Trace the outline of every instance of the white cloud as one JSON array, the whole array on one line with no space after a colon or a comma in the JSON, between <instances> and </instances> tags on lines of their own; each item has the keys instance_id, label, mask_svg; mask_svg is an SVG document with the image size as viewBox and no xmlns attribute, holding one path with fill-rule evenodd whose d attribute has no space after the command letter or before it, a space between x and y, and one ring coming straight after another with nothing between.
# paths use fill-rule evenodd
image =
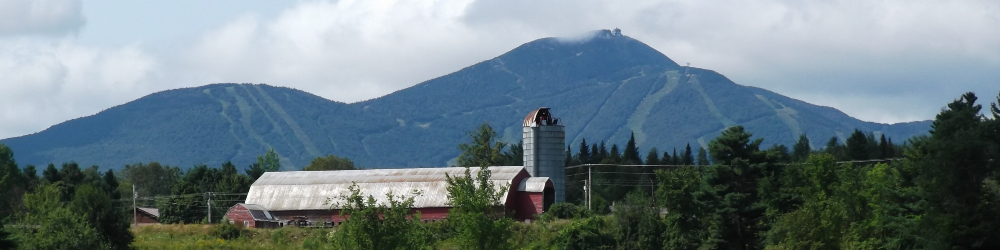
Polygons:
<instances>
[{"instance_id":1,"label":"white cloud","mask_svg":"<svg viewBox=\"0 0 1000 250\"><path fill-rule=\"evenodd\" d=\"M246 15L223 26L205 33L188 58L190 64L205 70L200 73L226 82L262 82L285 86L292 86L338 101L351 102L377 97L402 88L452 72L480 61L489 59L533 38L489 31L472 29L462 22L468 1L340 1L336 2L304 2L282 12L273 19L263 20L253 15Z\"/></svg>"},{"instance_id":2,"label":"white cloud","mask_svg":"<svg viewBox=\"0 0 1000 250\"><path fill-rule=\"evenodd\" d=\"M56 40L35 38L0 39L0 79L4 80L0 98L4 104L0 106L0 138L4 138L28 134L63 121L95 113L101 110L130 101L153 90L146 82L154 82L156 63L153 58L134 47L112 48L102 48L79 45L71 37Z\"/></svg>"},{"instance_id":3,"label":"white cloud","mask_svg":"<svg viewBox=\"0 0 1000 250\"><path fill-rule=\"evenodd\" d=\"M5 0L0 2L0 37L5 36L30 35L62 35L68 33L73 33L80 29L85 23L81 11L81 4L79 0Z\"/></svg>"}]
</instances>

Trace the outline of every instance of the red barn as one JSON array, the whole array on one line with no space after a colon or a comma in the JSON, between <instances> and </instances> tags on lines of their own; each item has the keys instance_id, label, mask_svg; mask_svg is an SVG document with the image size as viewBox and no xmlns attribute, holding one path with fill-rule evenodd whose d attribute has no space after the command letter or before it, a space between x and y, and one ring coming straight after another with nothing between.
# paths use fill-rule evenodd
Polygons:
<instances>
[{"instance_id":1,"label":"red barn","mask_svg":"<svg viewBox=\"0 0 1000 250\"><path fill-rule=\"evenodd\" d=\"M446 218L449 210L446 174L452 176L464 176L466 168L458 167L444 168L383 169L361 170L268 172L263 175L251 186L246 202L232 207L226 215L236 223L240 220L250 227L262 227L259 221L276 221L278 226L294 225L307 226L330 226L340 224L344 219L337 208L341 198L349 194L348 188L355 183L365 196L371 195L380 203L386 202L386 194L402 195L415 198L413 212L421 212L421 220L430 221ZM555 196L552 182L546 177L531 177L523 166L497 166L489 167L491 174L490 181L498 187L504 187L508 190L502 199L501 204L504 208L514 212L517 220L528 220L543 212L553 203ZM479 168L470 168L473 177L478 173ZM259 216L254 216L254 211L258 211ZM414 197L414 190L420 194Z\"/></svg>"},{"instance_id":2,"label":"red barn","mask_svg":"<svg viewBox=\"0 0 1000 250\"><path fill-rule=\"evenodd\" d=\"M275 228L279 226L278 220L274 217L264 208L258 205L239 203L229 209L226 214L229 223L232 224L242 225L246 227L259 228Z\"/></svg>"}]
</instances>

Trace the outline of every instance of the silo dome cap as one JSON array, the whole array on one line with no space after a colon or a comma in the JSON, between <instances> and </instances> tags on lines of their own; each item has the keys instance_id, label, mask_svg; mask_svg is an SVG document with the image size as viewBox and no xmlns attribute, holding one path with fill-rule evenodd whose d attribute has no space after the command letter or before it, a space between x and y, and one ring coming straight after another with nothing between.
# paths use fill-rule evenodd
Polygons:
<instances>
[{"instance_id":1,"label":"silo dome cap","mask_svg":"<svg viewBox=\"0 0 1000 250\"><path fill-rule=\"evenodd\" d=\"M550 112L550 108L546 107L542 107L528 113L523 122L523 126L526 127L549 126L558 124L558 119L555 119Z\"/></svg>"}]
</instances>

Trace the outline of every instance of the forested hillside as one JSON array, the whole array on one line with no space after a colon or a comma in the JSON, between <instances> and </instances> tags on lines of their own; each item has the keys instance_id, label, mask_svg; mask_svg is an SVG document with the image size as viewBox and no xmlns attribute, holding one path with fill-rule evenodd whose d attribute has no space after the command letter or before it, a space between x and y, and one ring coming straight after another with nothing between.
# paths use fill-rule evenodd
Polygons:
<instances>
[{"instance_id":1,"label":"forested hillside","mask_svg":"<svg viewBox=\"0 0 1000 250\"><path fill-rule=\"evenodd\" d=\"M81 165L118 169L127 164L155 161L185 168L200 164L218 165L228 161L244 167L270 148L276 150L287 169L302 168L310 159L330 154L348 157L365 168L434 166L452 165L459 152L456 146L470 129L489 121L505 140L514 143L521 138L521 120L531 110L548 106L566 127L567 145L576 145L587 138L622 144L632 136L640 149L693 147L701 149L728 127L740 125L767 139L763 144L794 144L803 133L810 139L812 148L820 149L831 136L844 141L855 129L902 140L927 133L928 121L888 125L861 121L832 108L813 105L758 88L736 84L715 71L680 66L666 56L639 41L608 30L594 31L589 39L544 38L521 45L507 53L454 72L372 100L349 104L327 100L299 90L264 85L218 84L159 92L96 114L61 123L35 134L0 140L19 153L21 163L37 165L74 161Z\"/></svg>"}]
</instances>

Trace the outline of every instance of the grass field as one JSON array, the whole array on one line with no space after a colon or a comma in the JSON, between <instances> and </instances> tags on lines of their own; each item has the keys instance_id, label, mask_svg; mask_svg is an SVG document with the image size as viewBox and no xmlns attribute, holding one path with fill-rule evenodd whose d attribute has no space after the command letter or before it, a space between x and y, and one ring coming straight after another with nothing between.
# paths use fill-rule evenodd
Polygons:
<instances>
[{"instance_id":1,"label":"grass field","mask_svg":"<svg viewBox=\"0 0 1000 250\"><path fill-rule=\"evenodd\" d=\"M213 226L196 224L188 225L173 224L175 225L153 225L140 227L132 230L135 236L133 246L137 249L329 249L329 245L326 240L332 229L312 228L301 228L289 227L277 229L246 229L240 237L230 240L221 239L211 233Z\"/></svg>"},{"instance_id":2,"label":"grass field","mask_svg":"<svg viewBox=\"0 0 1000 250\"><path fill-rule=\"evenodd\" d=\"M241 234L228 240L222 239L218 232L220 225L184 224L164 224L144 226L132 230L135 238L132 244L136 249L308 249L334 249L330 239L335 229L325 228L306 228L288 227L276 229L265 229L241 228ZM515 249L547 249L553 236L572 222L567 220L558 220L550 222L515 223L511 228L513 234L510 242ZM430 249L441 249L445 250L460 249L446 236L436 232L428 242ZM438 232L442 231L440 223L429 223L424 225L428 231Z\"/></svg>"}]
</instances>

